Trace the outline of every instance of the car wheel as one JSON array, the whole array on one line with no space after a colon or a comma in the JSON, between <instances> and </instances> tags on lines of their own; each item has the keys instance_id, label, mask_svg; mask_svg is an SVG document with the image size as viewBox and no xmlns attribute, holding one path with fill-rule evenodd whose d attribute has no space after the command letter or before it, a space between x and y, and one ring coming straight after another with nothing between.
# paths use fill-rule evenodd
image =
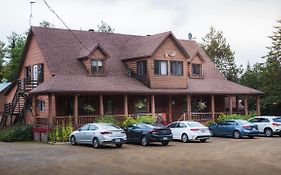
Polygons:
<instances>
[{"instance_id":1,"label":"car wheel","mask_svg":"<svg viewBox=\"0 0 281 175\"><path fill-rule=\"evenodd\" d=\"M181 140L185 143L189 142L189 138L188 138L187 134L183 133L185 134L182 134Z\"/></svg>"},{"instance_id":2,"label":"car wheel","mask_svg":"<svg viewBox=\"0 0 281 175\"><path fill-rule=\"evenodd\" d=\"M146 146L149 145L149 141L147 137L145 136L144 135L141 139L141 144L142 146Z\"/></svg>"},{"instance_id":3,"label":"car wheel","mask_svg":"<svg viewBox=\"0 0 281 175\"><path fill-rule=\"evenodd\" d=\"M233 136L236 140L237 139L241 138L241 133L239 131L235 131L233 132Z\"/></svg>"},{"instance_id":4,"label":"car wheel","mask_svg":"<svg viewBox=\"0 0 281 175\"><path fill-rule=\"evenodd\" d=\"M121 148L123 144L121 143L119 144L115 144L117 148Z\"/></svg>"},{"instance_id":5,"label":"car wheel","mask_svg":"<svg viewBox=\"0 0 281 175\"><path fill-rule=\"evenodd\" d=\"M253 139L255 137L253 136L249 136L250 139Z\"/></svg>"},{"instance_id":6,"label":"car wheel","mask_svg":"<svg viewBox=\"0 0 281 175\"><path fill-rule=\"evenodd\" d=\"M93 141L93 147L95 148L99 148L100 147L99 140L96 138L94 138Z\"/></svg>"},{"instance_id":7,"label":"car wheel","mask_svg":"<svg viewBox=\"0 0 281 175\"><path fill-rule=\"evenodd\" d=\"M71 145L76 145L77 144L75 136L71 136L70 141Z\"/></svg>"},{"instance_id":8,"label":"car wheel","mask_svg":"<svg viewBox=\"0 0 281 175\"><path fill-rule=\"evenodd\" d=\"M267 137L271 137L273 134L272 129L268 128L267 127L264 131L264 132Z\"/></svg>"},{"instance_id":9,"label":"car wheel","mask_svg":"<svg viewBox=\"0 0 281 175\"><path fill-rule=\"evenodd\" d=\"M207 139L201 139L200 142L206 142Z\"/></svg>"},{"instance_id":10,"label":"car wheel","mask_svg":"<svg viewBox=\"0 0 281 175\"><path fill-rule=\"evenodd\" d=\"M162 144L163 145L165 146L169 144L169 141L163 141Z\"/></svg>"}]
</instances>

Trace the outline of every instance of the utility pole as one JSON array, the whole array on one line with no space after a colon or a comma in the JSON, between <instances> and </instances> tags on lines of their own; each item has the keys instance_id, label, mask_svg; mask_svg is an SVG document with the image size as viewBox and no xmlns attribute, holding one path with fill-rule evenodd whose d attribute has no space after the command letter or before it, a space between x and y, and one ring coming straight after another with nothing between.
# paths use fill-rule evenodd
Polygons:
<instances>
[{"instance_id":1,"label":"utility pole","mask_svg":"<svg viewBox=\"0 0 281 175\"><path fill-rule=\"evenodd\" d=\"M31 1L30 4L30 13L29 24L31 28L31 24L32 14L32 5L37 2L33 1Z\"/></svg>"}]
</instances>

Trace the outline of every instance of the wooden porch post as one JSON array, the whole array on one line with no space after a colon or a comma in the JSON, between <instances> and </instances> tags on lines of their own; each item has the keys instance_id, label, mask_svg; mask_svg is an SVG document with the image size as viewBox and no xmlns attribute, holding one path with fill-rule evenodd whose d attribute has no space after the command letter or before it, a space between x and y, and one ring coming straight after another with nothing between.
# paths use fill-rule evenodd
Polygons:
<instances>
[{"instance_id":1,"label":"wooden porch post","mask_svg":"<svg viewBox=\"0 0 281 175\"><path fill-rule=\"evenodd\" d=\"M169 95L169 121L172 122L172 97L173 96Z\"/></svg>"},{"instance_id":2,"label":"wooden porch post","mask_svg":"<svg viewBox=\"0 0 281 175\"><path fill-rule=\"evenodd\" d=\"M150 113L150 99L148 94L146 97L146 112L149 113Z\"/></svg>"},{"instance_id":3,"label":"wooden porch post","mask_svg":"<svg viewBox=\"0 0 281 175\"><path fill-rule=\"evenodd\" d=\"M215 121L215 96L213 95L211 95L211 110L212 116L212 120Z\"/></svg>"},{"instance_id":4,"label":"wooden porch post","mask_svg":"<svg viewBox=\"0 0 281 175\"><path fill-rule=\"evenodd\" d=\"M228 96L229 100L229 114L232 114L233 113L232 100L232 96L230 95Z\"/></svg>"},{"instance_id":5,"label":"wooden porch post","mask_svg":"<svg viewBox=\"0 0 281 175\"><path fill-rule=\"evenodd\" d=\"M126 93L124 96L124 115L127 116L128 116L128 96Z\"/></svg>"},{"instance_id":6,"label":"wooden porch post","mask_svg":"<svg viewBox=\"0 0 281 175\"><path fill-rule=\"evenodd\" d=\"M74 124L77 129L79 125L78 118L78 96L76 93L74 96Z\"/></svg>"},{"instance_id":7,"label":"wooden porch post","mask_svg":"<svg viewBox=\"0 0 281 175\"><path fill-rule=\"evenodd\" d=\"M32 97L32 112L33 116L35 119L36 122L37 110L37 97L38 96L34 95Z\"/></svg>"},{"instance_id":8,"label":"wooden porch post","mask_svg":"<svg viewBox=\"0 0 281 175\"><path fill-rule=\"evenodd\" d=\"M188 120L189 120L193 119L191 117L191 95L188 95L186 96L187 100L187 108Z\"/></svg>"},{"instance_id":9,"label":"wooden porch post","mask_svg":"<svg viewBox=\"0 0 281 175\"><path fill-rule=\"evenodd\" d=\"M257 116L260 116L261 115L260 108L260 97L258 94L256 97L256 112Z\"/></svg>"},{"instance_id":10,"label":"wooden porch post","mask_svg":"<svg viewBox=\"0 0 281 175\"><path fill-rule=\"evenodd\" d=\"M53 110L53 106L52 102L53 104L52 96L54 95L50 94L48 96L48 110L49 108L48 113L48 126L49 128L53 128L53 117L54 117L52 112Z\"/></svg>"},{"instance_id":11,"label":"wooden porch post","mask_svg":"<svg viewBox=\"0 0 281 175\"><path fill-rule=\"evenodd\" d=\"M236 95L236 112L240 111L239 110L239 97L240 96Z\"/></svg>"},{"instance_id":12,"label":"wooden porch post","mask_svg":"<svg viewBox=\"0 0 281 175\"><path fill-rule=\"evenodd\" d=\"M103 100L103 96L101 93L99 96L99 113L100 115L104 115L104 109Z\"/></svg>"},{"instance_id":13,"label":"wooden porch post","mask_svg":"<svg viewBox=\"0 0 281 175\"><path fill-rule=\"evenodd\" d=\"M248 115L248 98L247 94L244 98L244 103L245 115Z\"/></svg>"},{"instance_id":14,"label":"wooden porch post","mask_svg":"<svg viewBox=\"0 0 281 175\"><path fill-rule=\"evenodd\" d=\"M152 116L155 116L155 96L153 95L151 95L151 110Z\"/></svg>"}]
</instances>

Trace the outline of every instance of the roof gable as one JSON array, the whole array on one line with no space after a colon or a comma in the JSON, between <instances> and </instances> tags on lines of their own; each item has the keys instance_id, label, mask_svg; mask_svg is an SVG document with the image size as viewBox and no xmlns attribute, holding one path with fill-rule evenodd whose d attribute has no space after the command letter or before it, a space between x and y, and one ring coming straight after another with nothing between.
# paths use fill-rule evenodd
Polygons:
<instances>
[{"instance_id":1,"label":"roof gable","mask_svg":"<svg viewBox=\"0 0 281 175\"><path fill-rule=\"evenodd\" d=\"M109 56L107 52L102 48L100 44L96 44L98 45L95 45L93 49L89 50L89 49L85 47L84 46L81 50L79 54L78 59L82 59L92 57L90 56L96 52L96 51L100 51L104 56L105 58L109 58Z\"/></svg>"}]
</instances>

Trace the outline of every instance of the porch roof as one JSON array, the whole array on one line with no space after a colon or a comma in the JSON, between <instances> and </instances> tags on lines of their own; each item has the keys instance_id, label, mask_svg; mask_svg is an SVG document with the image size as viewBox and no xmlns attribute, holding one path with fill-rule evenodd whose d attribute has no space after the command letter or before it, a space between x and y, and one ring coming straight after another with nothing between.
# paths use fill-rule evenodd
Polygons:
<instances>
[{"instance_id":1,"label":"porch roof","mask_svg":"<svg viewBox=\"0 0 281 175\"><path fill-rule=\"evenodd\" d=\"M53 77L40 85L35 89L30 92L36 94L59 93L80 93L89 94L100 93L111 94L109 93L117 94L115 93L124 94L247 94L251 95L258 94L263 94L260 91L240 85L234 83L226 80L220 79L188 79L188 89L153 89L149 88L140 82L131 77L120 76L112 77L101 77L79 76L65 76L59 75Z\"/></svg>"}]
</instances>

